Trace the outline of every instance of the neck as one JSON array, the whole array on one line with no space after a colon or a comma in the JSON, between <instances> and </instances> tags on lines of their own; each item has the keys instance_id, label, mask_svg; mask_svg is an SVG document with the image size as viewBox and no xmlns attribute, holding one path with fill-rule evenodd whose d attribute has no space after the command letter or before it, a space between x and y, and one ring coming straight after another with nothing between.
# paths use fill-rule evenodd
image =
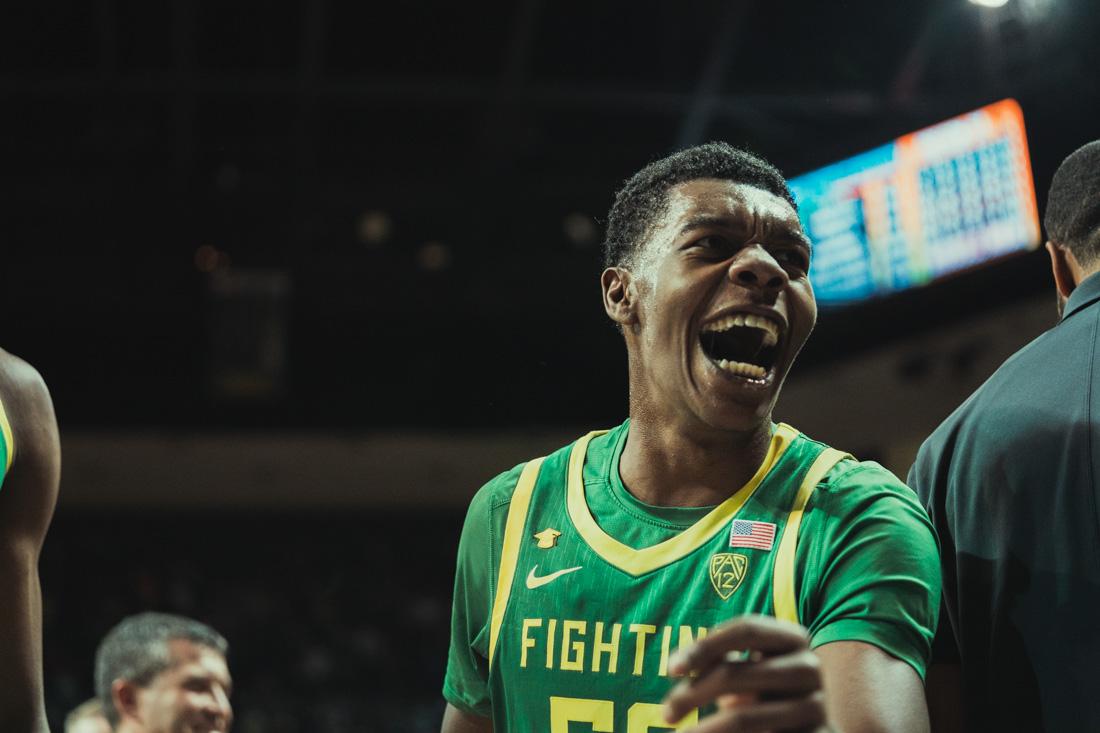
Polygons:
<instances>
[{"instance_id":1,"label":"neck","mask_svg":"<svg viewBox=\"0 0 1100 733\"><path fill-rule=\"evenodd\" d=\"M765 420L753 430L746 432L710 431L702 430L688 431L670 421L651 419L632 410L630 430L619 464L620 475L629 492L644 503L660 506L708 506L721 503L751 479L766 457L770 439L770 420Z\"/></svg>"}]
</instances>

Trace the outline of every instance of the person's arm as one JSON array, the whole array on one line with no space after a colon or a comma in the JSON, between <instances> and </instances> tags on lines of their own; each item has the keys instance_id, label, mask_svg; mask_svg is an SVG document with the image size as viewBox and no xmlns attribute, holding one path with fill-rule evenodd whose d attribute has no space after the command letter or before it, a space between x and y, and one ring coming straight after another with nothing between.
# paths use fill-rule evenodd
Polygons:
<instances>
[{"instance_id":1,"label":"person's arm","mask_svg":"<svg viewBox=\"0 0 1100 733\"><path fill-rule=\"evenodd\" d=\"M680 676L692 675L675 688L666 699L666 719L673 724L694 708L717 703L719 710L683 733L721 733L727 731L801 731L832 730L847 733L874 733L879 731L926 732L929 728L922 682L913 667L864 642L834 642L810 651L807 631L799 626L767 617L748 615L723 626L693 646L678 653L670 663L670 672Z\"/></svg>"},{"instance_id":2,"label":"person's arm","mask_svg":"<svg viewBox=\"0 0 1100 733\"><path fill-rule=\"evenodd\" d=\"M881 731L929 731L929 721L925 701L923 681L910 665L891 656L873 645L861 642L834 642L818 647L815 651L821 661L827 719L831 727L845 733Z\"/></svg>"},{"instance_id":3,"label":"person's arm","mask_svg":"<svg viewBox=\"0 0 1100 733\"><path fill-rule=\"evenodd\" d=\"M447 705L440 733L487 733L492 731L492 707L489 685L488 630L496 570L499 565L500 546L492 544L491 537L502 538L510 499L523 464L496 477L476 494L469 507L458 545L449 653L443 691Z\"/></svg>"},{"instance_id":4,"label":"person's arm","mask_svg":"<svg viewBox=\"0 0 1100 733\"><path fill-rule=\"evenodd\" d=\"M929 726L921 676L926 667L939 608L940 575L936 541L927 517L910 490L876 464L841 464L827 484L819 487L811 503L799 542L800 593L799 615L808 628L766 617L747 617L731 621L688 650L675 671L697 677L677 687L669 697L673 714L682 716L693 706L717 702L720 710L689 731L700 733L739 730L814 730L823 725L848 733L871 731L927 731Z\"/></svg>"},{"instance_id":5,"label":"person's arm","mask_svg":"<svg viewBox=\"0 0 1100 733\"><path fill-rule=\"evenodd\" d=\"M453 705L448 703L445 712L440 733L492 733L493 728L491 719L458 709Z\"/></svg>"},{"instance_id":6,"label":"person's arm","mask_svg":"<svg viewBox=\"0 0 1100 733\"><path fill-rule=\"evenodd\" d=\"M0 487L0 599L0 646L3 662L0 666L0 730L16 733L44 733L48 731L43 698L41 592L38 573L39 554L56 504L60 472L60 452L57 425L50 396L40 376L31 366L0 351L0 397L12 431L12 464Z\"/></svg>"}]
</instances>

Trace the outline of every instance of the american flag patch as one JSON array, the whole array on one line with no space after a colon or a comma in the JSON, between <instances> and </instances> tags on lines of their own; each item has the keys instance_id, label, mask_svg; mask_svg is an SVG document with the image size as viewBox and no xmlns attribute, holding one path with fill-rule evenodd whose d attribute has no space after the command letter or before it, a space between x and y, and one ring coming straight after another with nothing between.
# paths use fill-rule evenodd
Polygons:
<instances>
[{"instance_id":1,"label":"american flag patch","mask_svg":"<svg viewBox=\"0 0 1100 733\"><path fill-rule=\"evenodd\" d=\"M744 520L734 520L731 527L729 545L731 547L745 547L771 551L774 544L776 527L774 523Z\"/></svg>"}]
</instances>

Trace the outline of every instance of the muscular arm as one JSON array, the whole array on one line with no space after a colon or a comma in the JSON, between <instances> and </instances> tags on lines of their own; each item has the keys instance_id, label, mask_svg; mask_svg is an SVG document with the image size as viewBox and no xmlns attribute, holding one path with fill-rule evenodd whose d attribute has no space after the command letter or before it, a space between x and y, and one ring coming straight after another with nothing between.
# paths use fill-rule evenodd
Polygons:
<instances>
[{"instance_id":1,"label":"muscular arm","mask_svg":"<svg viewBox=\"0 0 1100 733\"><path fill-rule=\"evenodd\" d=\"M448 703L445 713L440 733L492 733L493 727L490 719L463 711Z\"/></svg>"},{"instance_id":2,"label":"muscular arm","mask_svg":"<svg viewBox=\"0 0 1100 733\"><path fill-rule=\"evenodd\" d=\"M0 730L16 733L46 733L47 729L43 698L41 596L38 573L39 554L56 504L60 469L60 454L57 427L51 400L42 379L31 366L0 350L0 395L13 432L13 463L0 488L0 603L0 714Z\"/></svg>"},{"instance_id":3,"label":"muscular arm","mask_svg":"<svg viewBox=\"0 0 1100 733\"><path fill-rule=\"evenodd\" d=\"M845 733L874 733L885 731L924 733L930 730L922 680L910 665L892 657L873 645L860 642L834 642L815 649L820 660L827 718L832 727Z\"/></svg>"},{"instance_id":4,"label":"muscular arm","mask_svg":"<svg viewBox=\"0 0 1100 733\"><path fill-rule=\"evenodd\" d=\"M666 720L677 723L690 709L716 703L720 710L684 733L712 733L794 731L836 730L845 733L927 733L929 728L922 681L911 665L896 659L869 643L844 641L825 644L811 652L805 628L762 616L744 616L719 628L704 639L674 655L669 669L675 676L693 675L676 686L666 699Z\"/></svg>"}]
</instances>

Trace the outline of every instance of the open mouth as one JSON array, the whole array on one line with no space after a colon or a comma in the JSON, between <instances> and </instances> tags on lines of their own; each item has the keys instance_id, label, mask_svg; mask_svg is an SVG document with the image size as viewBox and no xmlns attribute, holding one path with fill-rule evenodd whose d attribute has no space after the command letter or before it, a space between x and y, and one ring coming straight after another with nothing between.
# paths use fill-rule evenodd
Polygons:
<instances>
[{"instance_id":1,"label":"open mouth","mask_svg":"<svg viewBox=\"0 0 1100 733\"><path fill-rule=\"evenodd\" d=\"M753 314L734 314L704 325L700 337L701 346L705 354L723 371L752 380L764 380L774 365L778 354L779 325L766 317Z\"/></svg>"}]
</instances>

